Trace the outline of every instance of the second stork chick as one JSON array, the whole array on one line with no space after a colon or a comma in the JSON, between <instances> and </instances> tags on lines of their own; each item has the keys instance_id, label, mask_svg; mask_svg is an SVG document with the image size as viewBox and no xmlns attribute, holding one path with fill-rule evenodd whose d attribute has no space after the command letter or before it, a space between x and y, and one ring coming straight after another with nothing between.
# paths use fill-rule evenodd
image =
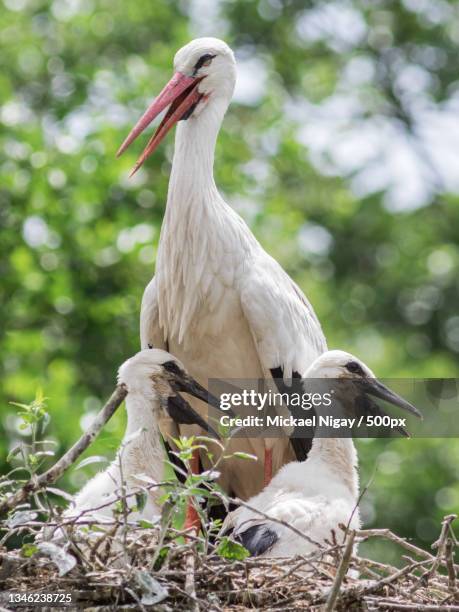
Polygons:
<instances>
[{"instance_id":1,"label":"second stork chick","mask_svg":"<svg viewBox=\"0 0 459 612\"><path fill-rule=\"evenodd\" d=\"M222 532L232 531L232 538L244 545L253 556L286 557L309 553L316 549L317 545L331 540L332 532L339 536L339 524L349 524L350 528L360 528L360 518L358 506L359 486L357 454L351 437L336 438L324 437L330 434L317 427L309 456L305 462L292 462L282 467L269 484L257 495L246 501L254 510L242 506L228 515ZM338 388L334 401L340 404L341 414L349 415L364 414L384 416L384 412L374 401L374 396L420 417L420 411L381 383L364 363L349 353L335 350L324 353L318 357L303 375L304 392L308 392L308 380L328 378L344 382ZM317 415L329 413L329 409L316 406ZM303 539L288 526L290 525L308 537ZM409 435L404 429L398 428L403 435ZM269 520L255 509L275 520Z\"/></svg>"}]
</instances>

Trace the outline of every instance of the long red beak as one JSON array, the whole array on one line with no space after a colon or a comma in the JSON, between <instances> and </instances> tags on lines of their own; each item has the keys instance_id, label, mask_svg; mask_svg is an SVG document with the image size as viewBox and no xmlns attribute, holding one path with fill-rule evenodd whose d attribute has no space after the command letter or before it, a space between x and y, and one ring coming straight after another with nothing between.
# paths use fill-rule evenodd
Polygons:
<instances>
[{"instance_id":1,"label":"long red beak","mask_svg":"<svg viewBox=\"0 0 459 612\"><path fill-rule=\"evenodd\" d=\"M149 107L131 131L117 152L117 157L121 155L128 147L147 127L170 103L170 107L136 163L130 175L134 174L154 151L170 130L193 106L197 104L202 96L196 88L202 78L190 77L177 72Z\"/></svg>"}]
</instances>

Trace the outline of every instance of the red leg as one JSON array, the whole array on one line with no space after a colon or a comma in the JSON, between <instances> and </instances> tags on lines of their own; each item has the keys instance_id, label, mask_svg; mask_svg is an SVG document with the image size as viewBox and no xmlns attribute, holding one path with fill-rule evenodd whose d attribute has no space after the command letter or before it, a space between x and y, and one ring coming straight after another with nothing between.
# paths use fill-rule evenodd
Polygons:
<instances>
[{"instance_id":1,"label":"red leg","mask_svg":"<svg viewBox=\"0 0 459 612\"><path fill-rule=\"evenodd\" d=\"M273 469L272 466L272 450L265 447L264 456L264 486L267 486L271 482Z\"/></svg>"},{"instance_id":2,"label":"red leg","mask_svg":"<svg viewBox=\"0 0 459 612\"><path fill-rule=\"evenodd\" d=\"M193 504L190 499L187 503L185 519L185 529L191 529L198 534L201 524L200 519L198 514ZM190 467L192 474L199 474L199 450L197 449L193 451L192 457L190 461Z\"/></svg>"}]
</instances>

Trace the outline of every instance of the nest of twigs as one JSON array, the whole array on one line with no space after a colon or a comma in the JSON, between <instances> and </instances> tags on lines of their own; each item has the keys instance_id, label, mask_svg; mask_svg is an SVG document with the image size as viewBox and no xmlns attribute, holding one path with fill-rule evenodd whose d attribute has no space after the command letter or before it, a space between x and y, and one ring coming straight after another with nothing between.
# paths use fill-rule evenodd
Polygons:
<instances>
[{"instance_id":1,"label":"nest of twigs","mask_svg":"<svg viewBox=\"0 0 459 612\"><path fill-rule=\"evenodd\" d=\"M241 501L227 498L207 481L205 474L184 484L150 482L127 494L124 481L118 492L116 504L110 499L97 509L111 507L110 518L96 525L92 510L82 511L76 516L61 515L47 497L48 492L62 496L64 492L50 487L82 454L126 396L127 390L119 385L86 432L51 468L39 475L30 469L31 478L18 486L8 475L3 478L3 493L0 497L0 512L5 518L0 524L0 612L11 609L34 610L39 609L132 610L187 610L212 612L236 610L376 610L459 611L458 566L453 559L457 543L452 526L455 515L444 517L439 536L429 553L386 529L350 530L345 526L325 544L319 544L286 523L270 517ZM207 515L198 503L203 536L174 529L175 517L180 504L195 496L197 488L211 500L245 505L262 516L295 531L296 536L305 540L307 551L312 541L316 547L311 554L290 558L251 558L241 545L217 533L221 525L207 521ZM371 538L383 538L399 548L400 568L358 556L358 544ZM154 525L147 521L131 522L129 502L144 503L148 494L165 485L167 491L158 523ZM41 405L33 403L32 408L42 418ZM46 521L37 520L40 514Z\"/></svg>"},{"instance_id":2,"label":"nest of twigs","mask_svg":"<svg viewBox=\"0 0 459 612\"><path fill-rule=\"evenodd\" d=\"M46 543L29 545L21 550L0 552L0 605L5 609L36 609L39 601L43 607L52 607L38 598L42 594L71 594L71 605L60 601L54 608L105 610L206 610L211 611L259 609L268 610L380 610L459 611L459 586L456 578L459 567L454 561L455 538L451 528L455 516L447 516L443 521L439 539L433 546L434 555L419 548L388 530L363 530L346 532L343 544L331 542L310 555L292 558L259 558L229 559L218 541L214 544L207 538L160 527L146 528L136 525L126 526L116 522L97 531L76 532L72 526L66 530L66 540L59 545ZM376 537L385 539L400 547L400 568L357 556L355 552L357 543ZM30 603L17 597L18 593L28 597ZM11 593L15 593L17 603L12 604Z\"/></svg>"}]
</instances>

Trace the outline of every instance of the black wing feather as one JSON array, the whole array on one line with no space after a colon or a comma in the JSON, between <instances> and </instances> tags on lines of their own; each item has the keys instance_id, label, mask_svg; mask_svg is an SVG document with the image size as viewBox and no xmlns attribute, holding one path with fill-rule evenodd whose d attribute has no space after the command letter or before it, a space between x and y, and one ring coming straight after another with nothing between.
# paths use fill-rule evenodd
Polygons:
<instances>
[{"instance_id":1,"label":"black wing feather","mask_svg":"<svg viewBox=\"0 0 459 612\"><path fill-rule=\"evenodd\" d=\"M295 428L290 440L297 461L305 461L311 449L314 436L314 427L302 427L301 429ZM294 371L292 375L292 384L290 387L286 385L283 379L283 370L280 366L270 370L272 376L278 389L281 394L285 393L290 395L295 394L303 395L303 390L301 376L298 372ZM304 411L298 406L293 406L291 401L288 407L291 414L295 417L304 418ZM315 412L313 408L311 408L308 415L312 417ZM295 436L295 432L301 431L301 437Z\"/></svg>"},{"instance_id":2,"label":"black wing feather","mask_svg":"<svg viewBox=\"0 0 459 612\"><path fill-rule=\"evenodd\" d=\"M244 531L233 535L233 539L244 546L251 554L253 556L259 556L272 548L279 538L278 534L266 524L258 524L248 528Z\"/></svg>"},{"instance_id":3,"label":"black wing feather","mask_svg":"<svg viewBox=\"0 0 459 612\"><path fill-rule=\"evenodd\" d=\"M169 462L174 466L174 471L178 480L182 485L186 479L186 473L187 469L185 465L182 461L177 455L177 454L173 452L172 448L168 441L163 439L164 446L168 457Z\"/></svg>"}]
</instances>

